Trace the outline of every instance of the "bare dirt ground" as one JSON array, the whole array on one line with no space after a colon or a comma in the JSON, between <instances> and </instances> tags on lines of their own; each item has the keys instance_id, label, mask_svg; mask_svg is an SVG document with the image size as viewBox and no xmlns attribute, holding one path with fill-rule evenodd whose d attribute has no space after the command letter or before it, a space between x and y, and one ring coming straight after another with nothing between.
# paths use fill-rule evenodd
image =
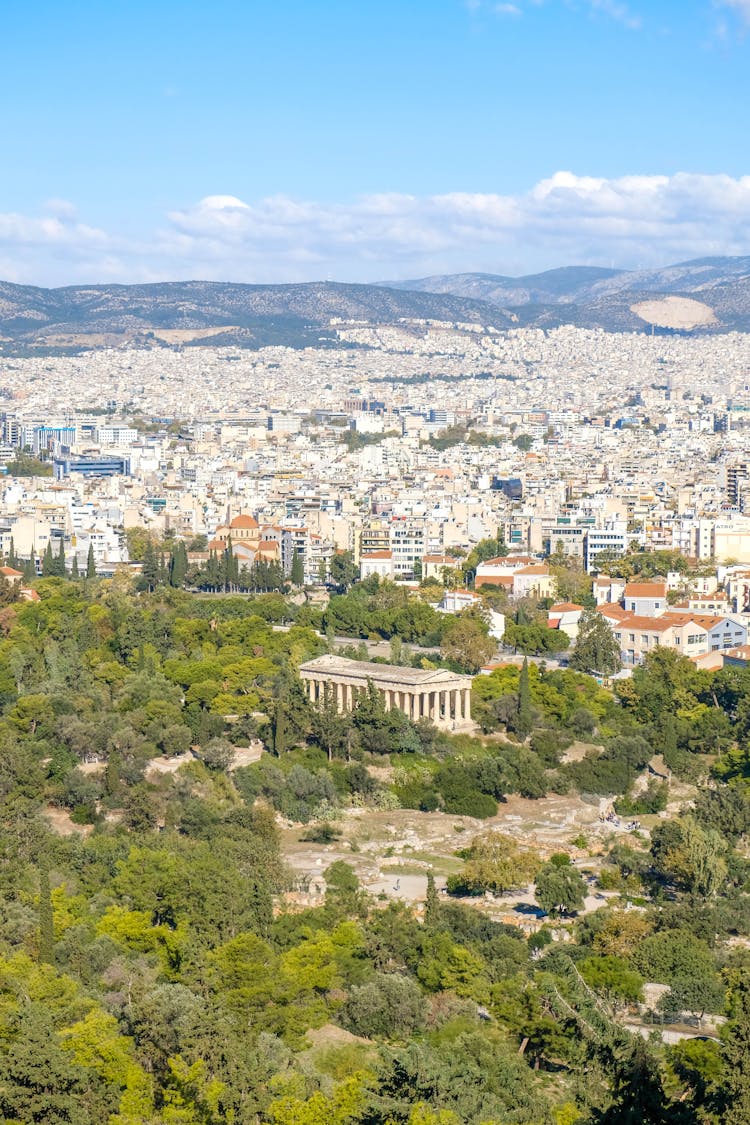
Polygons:
<instances>
[{"instance_id":1,"label":"bare dirt ground","mask_svg":"<svg viewBox=\"0 0 750 1125\"><path fill-rule=\"evenodd\" d=\"M712 308L702 302L689 298L668 296L663 298L645 301L631 306L631 311L648 323L663 327L675 329L690 329L700 326L706 326L718 324L717 318Z\"/></svg>"},{"instance_id":2,"label":"bare dirt ground","mask_svg":"<svg viewBox=\"0 0 750 1125\"><path fill-rule=\"evenodd\" d=\"M47 806L44 810L43 815L55 832L62 836L78 835L87 836L93 831L93 825L80 825L73 822L68 812L55 806Z\"/></svg>"},{"instance_id":3,"label":"bare dirt ground","mask_svg":"<svg viewBox=\"0 0 750 1125\"><path fill-rule=\"evenodd\" d=\"M316 844L300 840L304 828L289 826L282 831L284 857L298 877L298 886L307 903L319 901L325 890L324 870L337 859L350 864L369 893L381 899L419 903L425 898L428 871L433 873L438 889L445 887L447 876L461 870L462 860L454 853L469 846L474 837L492 830L512 836L521 844L537 849L544 858L558 851L568 852L582 871L593 873L599 868L600 856L614 837L628 838L627 825L613 824L599 819L609 802L588 802L578 797L552 795L537 801L510 796L493 819L481 820L438 812L429 813L403 809L389 811L362 809L343 810L338 822L342 837L329 844ZM483 902L482 906L498 916L534 928L539 924L532 886L519 892ZM584 909L593 911L602 905L607 896L591 892Z\"/></svg>"}]
</instances>

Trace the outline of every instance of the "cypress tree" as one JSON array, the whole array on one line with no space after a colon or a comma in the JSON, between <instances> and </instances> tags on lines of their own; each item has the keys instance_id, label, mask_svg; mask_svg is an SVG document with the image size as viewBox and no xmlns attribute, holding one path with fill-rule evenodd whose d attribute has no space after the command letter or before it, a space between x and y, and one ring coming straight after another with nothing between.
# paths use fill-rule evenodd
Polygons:
<instances>
[{"instance_id":1,"label":"cypress tree","mask_svg":"<svg viewBox=\"0 0 750 1125\"><path fill-rule=\"evenodd\" d=\"M77 556L78 555L74 554L73 559L71 566L71 570L70 575L72 580L76 580L80 578Z\"/></svg>"},{"instance_id":2,"label":"cypress tree","mask_svg":"<svg viewBox=\"0 0 750 1125\"><path fill-rule=\"evenodd\" d=\"M55 562L55 574L59 577L65 577L67 572L66 569L66 561L63 538L61 536L60 540L58 553Z\"/></svg>"},{"instance_id":3,"label":"cypress tree","mask_svg":"<svg viewBox=\"0 0 750 1125\"><path fill-rule=\"evenodd\" d=\"M56 570L55 561L52 552L51 541L48 540L43 557L42 564L42 576L45 577L53 576Z\"/></svg>"},{"instance_id":4,"label":"cypress tree","mask_svg":"<svg viewBox=\"0 0 750 1125\"><path fill-rule=\"evenodd\" d=\"M517 702L517 718L516 722L518 733L525 735L529 734L532 728L533 721L529 677L528 660L525 656L520 673Z\"/></svg>"},{"instance_id":5,"label":"cypress tree","mask_svg":"<svg viewBox=\"0 0 750 1125\"><path fill-rule=\"evenodd\" d=\"M291 566L290 577L292 584L296 586L300 586L304 584L304 566L302 558L295 549L293 554Z\"/></svg>"},{"instance_id":6,"label":"cypress tree","mask_svg":"<svg viewBox=\"0 0 750 1125\"><path fill-rule=\"evenodd\" d=\"M273 743L273 749L276 756L280 758L286 749L286 711L284 699L278 699L274 708L272 725Z\"/></svg>"},{"instance_id":7,"label":"cypress tree","mask_svg":"<svg viewBox=\"0 0 750 1125\"><path fill-rule=\"evenodd\" d=\"M169 572L169 577L170 585L176 588L183 588L187 572L188 564L187 554L184 542L180 541L173 547L170 559Z\"/></svg>"},{"instance_id":8,"label":"cypress tree","mask_svg":"<svg viewBox=\"0 0 750 1125\"><path fill-rule=\"evenodd\" d=\"M436 887L433 873L430 871L427 876L427 886L424 913L424 921L425 927L432 929L436 928L440 924L441 918L441 905Z\"/></svg>"},{"instance_id":9,"label":"cypress tree","mask_svg":"<svg viewBox=\"0 0 750 1125\"><path fill-rule=\"evenodd\" d=\"M38 958L41 963L54 964L54 935L53 912L48 868L45 862L40 868L39 879L38 942Z\"/></svg>"},{"instance_id":10,"label":"cypress tree","mask_svg":"<svg viewBox=\"0 0 750 1125\"><path fill-rule=\"evenodd\" d=\"M91 544L90 542L88 550L86 572L86 579L92 579L96 577L96 569L94 551L92 542Z\"/></svg>"},{"instance_id":11,"label":"cypress tree","mask_svg":"<svg viewBox=\"0 0 750 1125\"><path fill-rule=\"evenodd\" d=\"M108 756L105 774L105 791L110 798L116 796L120 788L120 771L121 759L118 751L112 750Z\"/></svg>"},{"instance_id":12,"label":"cypress tree","mask_svg":"<svg viewBox=\"0 0 750 1125\"><path fill-rule=\"evenodd\" d=\"M153 591L159 583L159 561L152 542L149 540L145 548L142 566L142 572L138 587L142 590Z\"/></svg>"},{"instance_id":13,"label":"cypress tree","mask_svg":"<svg viewBox=\"0 0 750 1125\"><path fill-rule=\"evenodd\" d=\"M29 582L34 580L37 576L35 561L33 555L24 563L23 570L24 582Z\"/></svg>"},{"instance_id":14,"label":"cypress tree","mask_svg":"<svg viewBox=\"0 0 750 1125\"><path fill-rule=\"evenodd\" d=\"M16 555L15 550L14 539L11 535L7 565L12 568L17 568L19 561Z\"/></svg>"}]
</instances>

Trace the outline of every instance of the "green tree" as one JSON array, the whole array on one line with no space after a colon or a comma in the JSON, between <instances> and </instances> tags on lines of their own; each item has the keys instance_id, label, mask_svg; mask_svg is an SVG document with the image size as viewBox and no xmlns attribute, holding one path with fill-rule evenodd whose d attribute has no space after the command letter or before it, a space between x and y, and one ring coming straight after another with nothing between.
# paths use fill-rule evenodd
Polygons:
<instances>
[{"instance_id":1,"label":"green tree","mask_svg":"<svg viewBox=\"0 0 750 1125\"><path fill-rule=\"evenodd\" d=\"M551 860L543 867L536 879L536 899L544 911L552 916L565 916L577 913L585 902L585 883L581 874L573 865L568 855L560 853L552 856Z\"/></svg>"},{"instance_id":2,"label":"green tree","mask_svg":"<svg viewBox=\"0 0 750 1125\"><path fill-rule=\"evenodd\" d=\"M444 629L441 645L442 656L465 672L472 675L478 673L482 666L490 660L496 651L496 641L489 636L487 624L480 616L471 610L466 610L451 618Z\"/></svg>"},{"instance_id":3,"label":"green tree","mask_svg":"<svg viewBox=\"0 0 750 1125\"><path fill-rule=\"evenodd\" d=\"M48 868L46 863L41 863L39 872L38 945L38 954L40 962L54 965L54 939L53 910Z\"/></svg>"},{"instance_id":4,"label":"green tree","mask_svg":"<svg viewBox=\"0 0 750 1125\"><path fill-rule=\"evenodd\" d=\"M580 618L578 635L570 659L571 667L591 675L610 676L617 672L621 667L620 649L612 630L601 615L594 609L586 609Z\"/></svg>"},{"instance_id":5,"label":"green tree","mask_svg":"<svg viewBox=\"0 0 750 1125\"><path fill-rule=\"evenodd\" d=\"M55 561L52 550L51 541L48 540L43 556L42 563L42 577L49 577L54 576L56 570Z\"/></svg>"},{"instance_id":6,"label":"green tree","mask_svg":"<svg viewBox=\"0 0 750 1125\"><path fill-rule=\"evenodd\" d=\"M96 577L96 569L94 551L92 542L90 543L88 549L86 571L86 579L92 579Z\"/></svg>"},{"instance_id":7,"label":"green tree","mask_svg":"<svg viewBox=\"0 0 750 1125\"><path fill-rule=\"evenodd\" d=\"M725 1103L722 1119L723 1125L746 1125L750 1118L750 974L745 970L731 996L732 1016L723 1039L722 1054L724 1065L724 1074L721 1092Z\"/></svg>"},{"instance_id":8,"label":"green tree","mask_svg":"<svg viewBox=\"0 0 750 1125\"><path fill-rule=\"evenodd\" d=\"M170 554L169 569L169 584L173 587L180 589L184 586L188 568L188 563L187 552L183 541L179 540L174 546Z\"/></svg>"},{"instance_id":9,"label":"green tree","mask_svg":"<svg viewBox=\"0 0 750 1125\"><path fill-rule=\"evenodd\" d=\"M335 587L343 592L347 591L359 578L359 569L355 563L351 551L344 551L335 553L330 561L329 575L330 581Z\"/></svg>"},{"instance_id":10,"label":"green tree","mask_svg":"<svg viewBox=\"0 0 750 1125\"><path fill-rule=\"evenodd\" d=\"M520 672L517 699L516 731L524 736L529 734L533 725L533 714L530 689L528 660L525 656Z\"/></svg>"},{"instance_id":11,"label":"green tree","mask_svg":"<svg viewBox=\"0 0 750 1125\"><path fill-rule=\"evenodd\" d=\"M431 870L427 875L427 882L426 895L424 909L424 924L427 929L434 929L440 926L442 912L440 898L436 888L434 876Z\"/></svg>"},{"instance_id":12,"label":"green tree","mask_svg":"<svg viewBox=\"0 0 750 1125\"><path fill-rule=\"evenodd\" d=\"M293 585L299 587L304 584L304 565L302 557L295 548L292 558L290 575L290 579Z\"/></svg>"},{"instance_id":13,"label":"green tree","mask_svg":"<svg viewBox=\"0 0 750 1125\"><path fill-rule=\"evenodd\" d=\"M146 544L143 557L141 574L137 583L138 589L150 592L153 592L159 584L160 574L159 558L153 543L150 538Z\"/></svg>"},{"instance_id":14,"label":"green tree","mask_svg":"<svg viewBox=\"0 0 750 1125\"><path fill-rule=\"evenodd\" d=\"M55 576L60 577L65 577L67 572L66 569L66 560L64 548L64 541L62 537L60 537L58 553L54 561Z\"/></svg>"}]
</instances>

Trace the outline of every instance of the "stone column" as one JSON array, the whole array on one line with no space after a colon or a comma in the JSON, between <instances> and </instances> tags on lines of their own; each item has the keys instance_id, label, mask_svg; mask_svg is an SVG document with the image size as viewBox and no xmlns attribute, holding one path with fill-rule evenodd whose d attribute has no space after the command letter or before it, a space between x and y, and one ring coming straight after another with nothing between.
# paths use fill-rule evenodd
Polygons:
<instances>
[{"instance_id":1,"label":"stone column","mask_svg":"<svg viewBox=\"0 0 750 1125\"><path fill-rule=\"evenodd\" d=\"M340 713L343 709L343 689L344 685L340 682L336 682L335 687L336 708Z\"/></svg>"},{"instance_id":2,"label":"stone column","mask_svg":"<svg viewBox=\"0 0 750 1125\"><path fill-rule=\"evenodd\" d=\"M429 700L430 708L430 717L433 723L437 723L439 717L438 708L438 693L433 690L430 694Z\"/></svg>"},{"instance_id":3,"label":"stone column","mask_svg":"<svg viewBox=\"0 0 750 1125\"><path fill-rule=\"evenodd\" d=\"M471 689L467 687L464 691L464 721L468 723L471 721Z\"/></svg>"},{"instance_id":4,"label":"stone column","mask_svg":"<svg viewBox=\"0 0 750 1125\"><path fill-rule=\"evenodd\" d=\"M390 689L386 689L384 693L384 704L386 712L392 710L392 698L393 694Z\"/></svg>"}]
</instances>

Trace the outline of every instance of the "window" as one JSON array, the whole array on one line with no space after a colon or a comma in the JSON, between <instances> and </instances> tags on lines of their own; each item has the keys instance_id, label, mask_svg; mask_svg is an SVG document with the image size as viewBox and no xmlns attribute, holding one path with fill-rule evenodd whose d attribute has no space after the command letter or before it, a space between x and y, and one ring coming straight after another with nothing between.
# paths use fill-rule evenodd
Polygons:
<instances>
[{"instance_id":1,"label":"window","mask_svg":"<svg viewBox=\"0 0 750 1125\"><path fill-rule=\"evenodd\" d=\"M630 632L629 636L629 640L632 644L633 643L635 642L635 634Z\"/></svg>"}]
</instances>

